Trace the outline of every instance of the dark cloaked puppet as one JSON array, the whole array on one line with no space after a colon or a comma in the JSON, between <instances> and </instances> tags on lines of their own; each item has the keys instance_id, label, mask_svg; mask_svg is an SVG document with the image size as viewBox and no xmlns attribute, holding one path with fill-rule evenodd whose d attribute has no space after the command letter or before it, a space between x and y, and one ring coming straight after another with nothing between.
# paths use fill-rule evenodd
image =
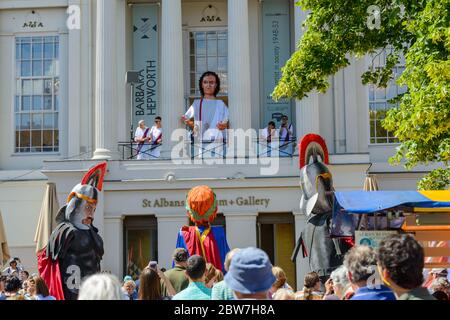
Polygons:
<instances>
[{"instance_id":1,"label":"dark cloaked puppet","mask_svg":"<svg viewBox=\"0 0 450 320\"><path fill-rule=\"evenodd\" d=\"M333 186L332 175L327 166L329 159L328 151L325 142L321 136L314 134L307 134L302 139L299 145L300 155L299 159L300 163L300 182L302 194L300 202L300 210L306 215L307 219L306 227L301 233L291 259L295 262L297 256L300 249L302 249L303 258L307 258L309 263L310 270L318 273L322 282L326 281L333 270L342 264L344 254L350 247L349 243L343 239L332 238L330 232L332 224L332 213L334 197L334 190Z\"/></svg>"},{"instance_id":2,"label":"dark cloaked puppet","mask_svg":"<svg viewBox=\"0 0 450 320\"><path fill-rule=\"evenodd\" d=\"M56 218L57 226L53 231L46 247L38 253L38 268L39 272L49 288L50 294L54 296L59 300L76 300L81 281L84 277L100 272L100 262L104 253L103 240L98 234L98 229L92 225L99 194L102 190L107 164L103 162L93 167L84 176L81 182L74 187L68 197L66 204L59 211Z\"/></svg>"}]
</instances>

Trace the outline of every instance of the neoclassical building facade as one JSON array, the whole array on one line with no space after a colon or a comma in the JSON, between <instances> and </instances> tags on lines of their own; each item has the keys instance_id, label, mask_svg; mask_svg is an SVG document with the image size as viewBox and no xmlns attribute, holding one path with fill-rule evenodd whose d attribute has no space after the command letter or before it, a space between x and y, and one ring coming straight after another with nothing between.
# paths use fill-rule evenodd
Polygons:
<instances>
[{"instance_id":1,"label":"neoclassical building facade","mask_svg":"<svg viewBox=\"0 0 450 320\"><path fill-rule=\"evenodd\" d=\"M114 0L0 0L0 162L0 206L11 251L31 270L36 269L34 236L46 183L55 182L60 205L88 167L101 160L108 160L108 171L95 222L105 241L103 268L123 277L130 261L158 260L161 266L170 267L178 229L188 223L184 208L185 193L196 184L207 184L216 191L219 201L219 216L216 223L224 225L230 247L259 246L268 252L274 264L282 266L287 272L291 285L301 286L303 275L308 271L307 260L289 261L292 250L306 220L299 210L298 150L294 148L284 156L269 157L259 154L223 162L174 161L172 151L178 141L169 139L176 130L184 128L180 119L194 99L199 97L198 80L203 71L211 70L219 73L222 89L218 96L228 105L231 128L262 130L271 119L279 126L281 115L287 115L294 128L293 146L306 133L314 132L323 136L330 152L330 166L336 190L361 189L367 170L377 175L379 185L382 190L415 189L417 180L432 168L418 167L411 171L386 163L398 144L394 137L379 125L391 96L404 90L392 84L386 89L362 86L360 76L371 63L383 64L383 53L375 60L370 57L352 61L352 65L330 78L330 90L325 94L312 93L302 101L288 100L274 102L269 96L280 76L280 69L295 50L303 31L301 25L308 14L290 0L215 0L211 1L179 0L142 1ZM128 159L130 132L142 118L150 125L157 115L162 116L163 142L161 158L145 161ZM128 71L137 71L138 80L130 83L125 79ZM263 169L272 165L277 165L276 174L266 175Z\"/></svg>"}]
</instances>

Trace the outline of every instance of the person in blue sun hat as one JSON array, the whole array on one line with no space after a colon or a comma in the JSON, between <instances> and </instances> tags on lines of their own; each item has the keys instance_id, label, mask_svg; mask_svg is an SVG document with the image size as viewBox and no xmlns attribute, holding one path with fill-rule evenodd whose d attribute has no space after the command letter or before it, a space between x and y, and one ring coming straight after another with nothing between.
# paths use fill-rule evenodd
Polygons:
<instances>
[{"instance_id":1,"label":"person in blue sun hat","mask_svg":"<svg viewBox=\"0 0 450 320\"><path fill-rule=\"evenodd\" d=\"M256 299L263 300L268 299L268 291L276 280L276 279L272 272L272 265L268 256L263 250L253 247L247 247L249 248L242 249L235 253L231 260L229 271L224 278L226 284L234 293L235 298L239 300L251 300Z\"/></svg>"}]
</instances>

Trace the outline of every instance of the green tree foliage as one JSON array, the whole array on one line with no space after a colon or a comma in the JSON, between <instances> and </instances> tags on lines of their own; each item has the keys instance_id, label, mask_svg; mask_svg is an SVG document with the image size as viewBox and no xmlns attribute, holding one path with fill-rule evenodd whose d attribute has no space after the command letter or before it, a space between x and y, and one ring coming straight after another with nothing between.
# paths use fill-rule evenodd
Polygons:
<instances>
[{"instance_id":1,"label":"green tree foliage","mask_svg":"<svg viewBox=\"0 0 450 320\"><path fill-rule=\"evenodd\" d=\"M396 83L408 86L408 91L395 99L400 106L389 111L382 125L388 130L394 133L401 143L396 153L389 161L397 165L403 158L408 169L418 164L426 164L430 162L442 162L446 167L432 172L421 181L418 188L437 189L450 188L450 170L448 166L450 157L450 0L393 0L389 1L375 0L300 0L297 4L310 13L303 25L305 32L298 45L298 49L287 62L283 69L282 77L273 93L275 99L291 97L301 99L314 90L324 93L328 89L330 76L349 65L348 56L362 57L367 54L374 54L380 49L389 47L394 49L388 57L385 68L367 70L362 76L362 83L385 87L393 77L392 69L397 64L400 53L405 55L406 69Z\"/></svg>"}]
</instances>

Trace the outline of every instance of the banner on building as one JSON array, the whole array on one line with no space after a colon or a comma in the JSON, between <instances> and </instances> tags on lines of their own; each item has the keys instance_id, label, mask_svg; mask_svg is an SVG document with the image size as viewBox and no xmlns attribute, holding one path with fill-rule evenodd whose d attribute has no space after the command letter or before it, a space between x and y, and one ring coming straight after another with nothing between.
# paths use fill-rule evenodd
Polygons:
<instances>
[{"instance_id":1,"label":"banner on building","mask_svg":"<svg viewBox=\"0 0 450 320\"><path fill-rule=\"evenodd\" d=\"M291 50L290 31L290 1L286 0L264 0L262 10L263 26L263 82L264 86L262 104L263 123L261 124L264 128L270 120L275 121L277 128L283 114L289 116L289 122L293 122L291 108L291 101L288 99L283 99L276 102L272 99L271 95L281 76L281 69L289 58Z\"/></svg>"},{"instance_id":2,"label":"banner on building","mask_svg":"<svg viewBox=\"0 0 450 320\"><path fill-rule=\"evenodd\" d=\"M147 126L151 126L159 112L159 97L158 93L159 85L159 79L158 66L159 62L158 33L158 4L136 4L132 6L133 28L133 70L139 71L139 83L135 84L133 98L133 126L136 128L138 121L142 119L145 121Z\"/></svg>"}]
</instances>

